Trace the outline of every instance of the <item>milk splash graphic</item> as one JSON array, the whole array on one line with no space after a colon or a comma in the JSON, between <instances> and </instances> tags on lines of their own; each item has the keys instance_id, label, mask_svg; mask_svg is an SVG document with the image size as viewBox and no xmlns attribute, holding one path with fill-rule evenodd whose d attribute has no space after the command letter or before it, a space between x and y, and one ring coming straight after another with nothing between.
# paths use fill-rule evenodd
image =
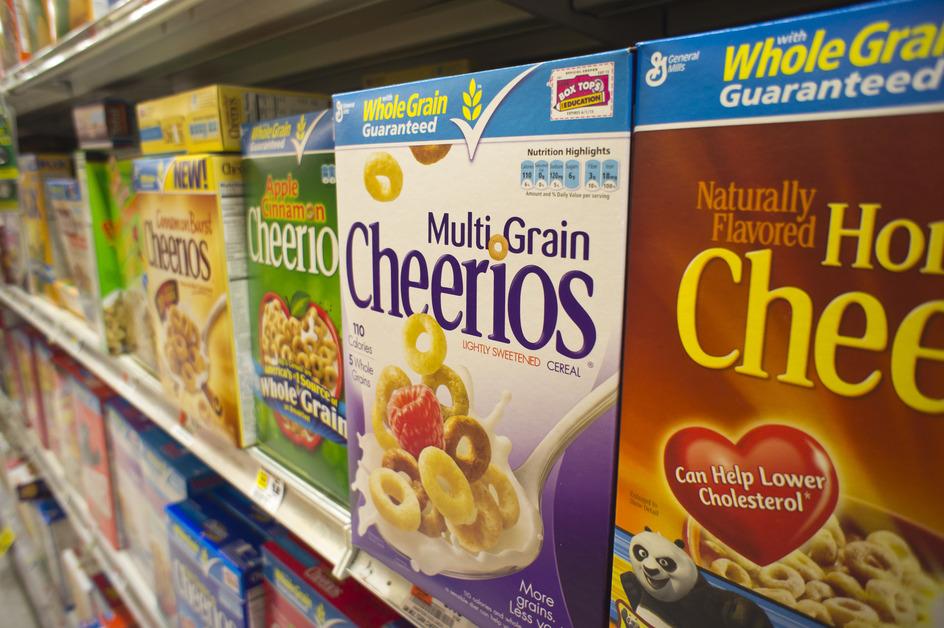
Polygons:
<instances>
[{"instance_id":1,"label":"milk splash graphic","mask_svg":"<svg viewBox=\"0 0 944 628\"><path fill-rule=\"evenodd\" d=\"M538 521L540 514L525 492L509 465L512 444L509 438L497 434L496 429L511 399L511 393L505 390L490 414L480 422L489 437L492 453L491 463L508 478L517 494L520 507L519 520L510 528L502 531L498 544L490 550L473 554L464 549L455 541L444 536L432 539L418 531L405 531L397 528L381 517L373 503L369 488L369 474L381 466L384 451L372 432L358 436L362 454L351 489L365 496L365 503L359 507L358 534L362 536L374 525L387 543L409 558L412 570L429 575L456 572L470 576L496 574L526 566L537 558L543 538ZM458 366L467 385L471 408L474 401L468 370Z\"/></svg>"}]
</instances>

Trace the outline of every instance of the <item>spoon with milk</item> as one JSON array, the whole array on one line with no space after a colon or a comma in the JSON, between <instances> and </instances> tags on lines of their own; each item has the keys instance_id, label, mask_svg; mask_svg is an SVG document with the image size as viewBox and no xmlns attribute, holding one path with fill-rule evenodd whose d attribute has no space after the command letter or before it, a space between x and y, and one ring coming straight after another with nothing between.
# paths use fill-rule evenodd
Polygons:
<instances>
[{"instance_id":1,"label":"spoon with milk","mask_svg":"<svg viewBox=\"0 0 944 628\"><path fill-rule=\"evenodd\" d=\"M503 543L495 550L475 556L468 555L471 560L457 560L456 555L441 573L447 576L466 579L478 579L495 578L517 572L531 564L538 556L543 545L544 531L542 512L542 494L549 473L562 454L584 430L605 412L614 406L618 398L619 374L615 373L575 404L547 434L522 464L512 472L521 505L521 521L504 533L510 533L519 527L519 532L530 535L524 542L513 549L502 550Z\"/></svg>"}]
</instances>

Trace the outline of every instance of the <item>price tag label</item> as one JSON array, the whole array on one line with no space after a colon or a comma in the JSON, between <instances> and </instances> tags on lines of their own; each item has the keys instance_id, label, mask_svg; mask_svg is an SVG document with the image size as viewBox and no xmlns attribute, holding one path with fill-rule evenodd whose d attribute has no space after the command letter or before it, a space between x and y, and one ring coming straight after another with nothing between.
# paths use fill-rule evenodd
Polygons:
<instances>
[{"instance_id":1,"label":"price tag label","mask_svg":"<svg viewBox=\"0 0 944 628\"><path fill-rule=\"evenodd\" d=\"M260 467L256 477L256 481L252 491L252 499L270 513L275 513L282 502L285 490L284 481L280 478L272 474L265 469Z\"/></svg>"},{"instance_id":2,"label":"price tag label","mask_svg":"<svg viewBox=\"0 0 944 628\"><path fill-rule=\"evenodd\" d=\"M5 555L14 542L16 537L12 529L8 527L4 527L2 531L0 531L0 556Z\"/></svg>"},{"instance_id":3,"label":"price tag label","mask_svg":"<svg viewBox=\"0 0 944 628\"><path fill-rule=\"evenodd\" d=\"M452 628L465 624L463 618L457 613L448 608L444 604L414 585L402 606L403 614L414 621L417 625L441 628Z\"/></svg>"}]
</instances>

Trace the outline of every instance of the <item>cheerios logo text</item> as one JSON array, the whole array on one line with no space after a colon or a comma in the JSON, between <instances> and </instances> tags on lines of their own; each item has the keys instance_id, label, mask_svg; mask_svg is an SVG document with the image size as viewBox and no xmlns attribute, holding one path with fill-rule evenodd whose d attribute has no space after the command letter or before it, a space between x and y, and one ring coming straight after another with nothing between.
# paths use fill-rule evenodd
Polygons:
<instances>
[{"instance_id":1,"label":"cheerios logo text","mask_svg":"<svg viewBox=\"0 0 944 628\"><path fill-rule=\"evenodd\" d=\"M327 216L325 207L322 203L301 202L300 197L300 182L289 173L283 180L268 175L260 205L251 207L247 211L247 236L249 255L252 261L269 266L328 276L333 276L337 271L339 260L339 247L336 232L326 225Z\"/></svg>"},{"instance_id":2,"label":"cheerios logo text","mask_svg":"<svg viewBox=\"0 0 944 628\"><path fill-rule=\"evenodd\" d=\"M555 277L544 263L526 264L514 270L501 260L507 255L521 255L578 261L590 260L590 238L587 232L568 229L566 221L555 227L529 225L523 217L510 216L499 229L493 229L488 215L477 216L469 211L464 220L454 220L446 211L439 215L429 211L427 223L427 239L429 244L442 246L444 253L434 260L416 249L399 253L384 246L381 223L356 222L351 226L346 243L347 287L356 306L400 318L419 312L430 313L445 331L461 328L463 334L508 344L514 342L530 350L542 349L552 343L558 353L572 359L584 358L594 349L598 331L585 304L594 296L594 278L584 270L570 269ZM524 320L534 321L535 313L526 307L536 299L543 304L540 328L526 330ZM355 276L353 258L367 254L371 270L369 278L362 273ZM492 241L499 233L502 237L503 255L492 255ZM479 301L492 304L491 317L480 318ZM463 248L477 254L462 259L449 252Z\"/></svg>"}]
</instances>

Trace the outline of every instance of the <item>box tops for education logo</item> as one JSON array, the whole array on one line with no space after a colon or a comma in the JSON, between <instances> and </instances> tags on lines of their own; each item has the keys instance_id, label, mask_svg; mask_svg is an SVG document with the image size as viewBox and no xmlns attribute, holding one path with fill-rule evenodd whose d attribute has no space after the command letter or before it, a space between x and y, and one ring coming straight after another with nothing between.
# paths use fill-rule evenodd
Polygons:
<instances>
[{"instance_id":1,"label":"box tops for education logo","mask_svg":"<svg viewBox=\"0 0 944 628\"><path fill-rule=\"evenodd\" d=\"M548 84L551 92L550 115L551 120L579 119L609 117L613 116L614 62L608 62L553 70Z\"/></svg>"}]
</instances>

